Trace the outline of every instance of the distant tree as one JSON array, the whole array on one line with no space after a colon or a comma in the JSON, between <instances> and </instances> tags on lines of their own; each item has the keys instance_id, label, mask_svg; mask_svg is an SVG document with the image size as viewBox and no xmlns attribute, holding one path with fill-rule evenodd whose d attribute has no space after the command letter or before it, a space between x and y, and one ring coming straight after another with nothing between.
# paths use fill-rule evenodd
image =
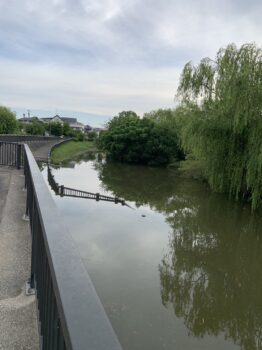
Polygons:
<instances>
[{"instance_id":1,"label":"distant tree","mask_svg":"<svg viewBox=\"0 0 262 350\"><path fill-rule=\"evenodd\" d=\"M76 132L72 129L68 123L64 123L63 126L63 135L72 137L76 135Z\"/></svg>"},{"instance_id":2,"label":"distant tree","mask_svg":"<svg viewBox=\"0 0 262 350\"><path fill-rule=\"evenodd\" d=\"M174 124L175 120L175 110L173 109L157 109L159 110L154 110L150 112L144 114L144 118L149 118L155 122L159 124L172 125Z\"/></svg>"},{"instance_id":3,"label":"distant tree","mask_svg":"<svg viewBox=\"0 0 262 350\"><path fill-rule=\"evenodd\" d=\"M18 122L17 122L15 114L8 108L3 106L0 106L0 134L8 134L16 132L16 131L18 128Z\"/></svg>"},{"instance_id":4,"label":"distant tree","mask_svg":"<svg viewBox=\"0 0 262 350\"><path fill-rule=\"evenodd\" d=\"M95 141L96 140L98 136L96 132L94 131L89 131L87 134L87 139L90 141Z\"/></svg>"},{"instance_id":5,"label":"distant tree","mask_svg":"<svg viewBox=\"0 0 262 350\"><path fill-rule=\"evenodd\" d=\"M84 133L80 132L78 132L77 135L77 141L81 141L81 142L85 140L85 136Z\"/></svg>"},{"instance_id":6,"label":"distant tree","mask_svg":"<svg viewBox=\"0 0 262 350\"><path fill-rule=\"evenodd\" d=\"M253 209L257 207L261 201L262 191L262 140L261 136L262 126L262 50L254 44L246 44L239 49L233 44L219 50L215 60L204 58L197 67L190 63L186 64L182 73L178 90L178 96L184 105L189 105L192 113L184 130L182 140L183 146L205 161L207 178L211 187L216 191L228 192L232 196L236 198L240 197L251 200Z\"/></svg>"},{"instance_id":7,"label":"distant tree","mask_svg":"<svg viewBox=\"0 0 262 350\"><path fill-rule=\"evenodd\" d=\"M45 127L43 123L38 120L36 119L38 118L32 118L32 122L28 124L25 126L25 130L27 134L36 135L43 135L45 132Z\"/></svg>"},{"instance_id":8,"label":"distant tree","mask_svg":"<svg viewBox=\"0 0 262 350\"><path fill-rule=\"evenodd\" d=\"M51 135L58 136L62 136L63 134L63 127L62 123L58 122L53 122L49 123L47 131L48 129L51 133Z\"/></svg>"},{"instance_id":9,"label":"distant tree","mask_svg":"<svg viewBox=\"0 0 262 350\"><path fill-rule=\"evenodd\" d=\"M111 159L123 162L131 163L155 165L166 165L173 159L179 157L176 135L165 126L156 125L155 123L148 118L139 118L134 111L124 111L112 119L108 124L108 130L100 134L98 142L99 147L108 154Z\"/></svg>"}]
</instances>

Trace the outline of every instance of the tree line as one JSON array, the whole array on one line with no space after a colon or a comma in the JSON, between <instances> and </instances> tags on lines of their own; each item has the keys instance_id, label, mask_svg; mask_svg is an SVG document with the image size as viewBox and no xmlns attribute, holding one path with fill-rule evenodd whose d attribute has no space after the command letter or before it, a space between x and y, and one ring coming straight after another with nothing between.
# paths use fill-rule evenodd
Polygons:
<instances>
[{"instance_id":1,"label":"tree line","mask_svg":"<svg viewBox=\"0 0 262 350\"><path fill-rule=\"evenodd\" d=\"M32 117L30 123L26 124L21 123L16 119L16 115L8 108L4 106L0 106L0 134L16 134L43 135L47 133L54 136L69 136L77 140L82 141L84 140L84 136L82 132L76 131L72 129L68 123L63 123L55 122L45 123L41 121L36 117Z\"/></svg>"},{"instance_id":2,"label":"tree line","mask_svg":"<svg viewBox=\"0 0 262 350\"><path fill-rule=\"evenodd\" d=\"M123 162L153 165L167 165L173 162L190 159L200 160L203 167L203 173L210 186L214 191L227 193L231 198L249 200L254 210L261 204L262 185L262 50L254 44L245 44L238 49L233 43L224 48L219 50L215 59L203 58L199 64L194 65L190 62L186 64L182 72L176 96L179 101L179 106L172 110L159 110L147 113L141 119L132 111L121 112L108 123L106 132L101 134L98 142L99 148L107 154L110 159Z\"/></svg>"},{"instance_id":3,"label":"tree line","mask_svg":"<svg viewBox=\"0 0 262 350\"><path fill-rule=\"evenodd\" d=\"M233 44L229 44L226 48L221 48L214 59L208 58L202 59L199 64L194 65L190 62L186 64L182 72L176 96L180 104L174 109L161 109L147 113L142 118L132 111L123 111L113 118L107 125L107 130L101 133L97 141L97 145L101 151L105 152L109 159L122 162L160 166L164 166L191 159L201 162L204 176L213 191L228 193L231 198L249 200L254 210L261 203L262 186L262 50L254 44L246 44L238 48ZM55 123L44 125L36 120L29 125L25 127L25 132L33 134L42 134L46 130L55 135L70 135L74 132L68 126ZM16 131L19 127L14 114L5 107L0 107L0 133L11 133Z\"/></svg>"}]
</instances>

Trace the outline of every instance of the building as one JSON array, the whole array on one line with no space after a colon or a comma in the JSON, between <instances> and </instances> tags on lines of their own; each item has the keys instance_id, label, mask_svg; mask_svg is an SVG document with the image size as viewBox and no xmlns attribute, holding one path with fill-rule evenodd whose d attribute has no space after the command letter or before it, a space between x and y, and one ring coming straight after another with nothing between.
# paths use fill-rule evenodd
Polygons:
<instances>
[{"instance_id":1,"label":"building","mask_svg":"<svg viewBox=\"0 0 262 350\"><path fill-rule=\"evenodd\" d=\"M43 121L36 117L26 117L24 116L23 118L19 118L18 121L23 124L26 125L32 123L34 121L42 122Z\"/></svg>"},{"instance_id":2,"label":"building","mask_svg":"<svg viewBox=\"0 0 262 350\"><path fill-rule=\"evenodd\" d=\"M84 129L85 133L88 133L92 131L93 130L91 126L89 125L85 125Z\"/></svg>"},{"instance_id":3,"label":"building","mask_svg":"<svg viewBox=\"0 0 262 350\"><path fill-rule=\"evenodd\" d=\"M102 132L106 130L103 128L95 127L97 128L93 128L92 131L96 132L97 136L98 135Z\"/></svg>"},{"instance_id":4,"label":"building","mask_svg":"<svg viewBox=\"0 0 262 350\"><path fill-rule=\"evenodd\" d=\"M62 125L66 123L74 130L77 131L86 132L91 131L93 130L91 126L87 125L86 126L80 122L77 121L77 118L65 117L61 117L58 115L53 116L55 117L46 117L42 118L32 117L25 117L25 115L24 114L23 118L19 118L18 121L25 125L30 123L34 120L45 123L61 123Z\"/></svg>"},{"instance_id":5,"label":"building","mask_svg":"<svg viewBox=\"0 0 262 350\"><path fill-rule=\"evenodd\" d=\"M75 122L77 123L72 123L68 125L73 129L73 130L78 131L84 132L85 131L85 127L84 124L83 124L79 122Z\"/></svg>"},{"instance_id":6,"label":"building","mask_svg":"<svg viewBox=\"0 0 262 350\"><path fill-rule=\"evenodd\" d=\"M57 122L63 124L67 123L73 130L78 131L84 132L85 128L84 124L81 123L77 121L77 118L61 117L58 115L53 116L55 117L47 118L41 118L42 121L46 123L50 123Z\"/></svg>"},{"instance_id":7,"label":"building","mask_svg":"<svg viewBox=\"0 0 262 350\"><path fill-rule=\"evenodd\" d=\"M41 119L43 122L48 123L58 122L62 124L65 123L61 120L63 119L58 115L53 116L55 117L41 118Z\"/></svg>"}]
</instances>

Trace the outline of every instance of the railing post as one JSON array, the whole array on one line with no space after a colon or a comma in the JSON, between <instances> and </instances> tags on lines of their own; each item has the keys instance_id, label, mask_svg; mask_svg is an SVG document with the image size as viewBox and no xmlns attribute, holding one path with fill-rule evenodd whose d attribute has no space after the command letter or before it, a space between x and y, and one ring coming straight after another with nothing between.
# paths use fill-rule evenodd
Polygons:
<instances>
[{"instance_id":1,"label":"railing post","mask_svg":"<svg viewBox=\"0 0 262 350\"><path fill-rule=\"evenodd\" d=\"M16 161L17 165L17 169L20 169L21 167L21 159L22 151L21 153L22 149L22 145L21 144L17 144L17 157Z\"/></svg>"},{"instance_id":2,"label":"railing post","mask_svg":"<svg viewBox=\"0 0 262 350\"><path fill-rule=\"evenodd\" d=\"M37 250L37 242L38 228L39 230L38 223L38 219L37 214L36 205L34 197L32 199L32 212L30 213L32 217L31 226L32 239L31 258L31 268L30 283L30 287L32 291L35 287L35 279Z\"/></svg>"},{"instance_id":3,"label":"railing post","mask_svg":"<svg viewBox=\"0 0 262 350\"><path fill-rule=\"evenodd\" d=\"M64 185L61 185L60 188L60 196L63 197L64 195Z\"/></svg>"}]
</instances>

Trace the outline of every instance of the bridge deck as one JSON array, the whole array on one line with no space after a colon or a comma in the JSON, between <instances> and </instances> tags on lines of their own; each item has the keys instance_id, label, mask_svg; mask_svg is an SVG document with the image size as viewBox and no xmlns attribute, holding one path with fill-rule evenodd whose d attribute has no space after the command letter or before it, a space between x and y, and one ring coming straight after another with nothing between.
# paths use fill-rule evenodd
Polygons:
<instances>
[{"instance_id":1,"label":"bridge deck","mask_svg":"<svg viewBox=\"0 0 262 350\"><path fill-rule=\"evenodd\" d=\"M24 180L23 172L15 169L11 169L7 167L0 167L0 350L39 350L39 338L37 325L35 296L25 296L25 282L28 278L30 274L30 263L31 237L29 227L29 223L22 220L22 217L25 211L25 192L22 191Z\"/></svg>"}]
</instances>

